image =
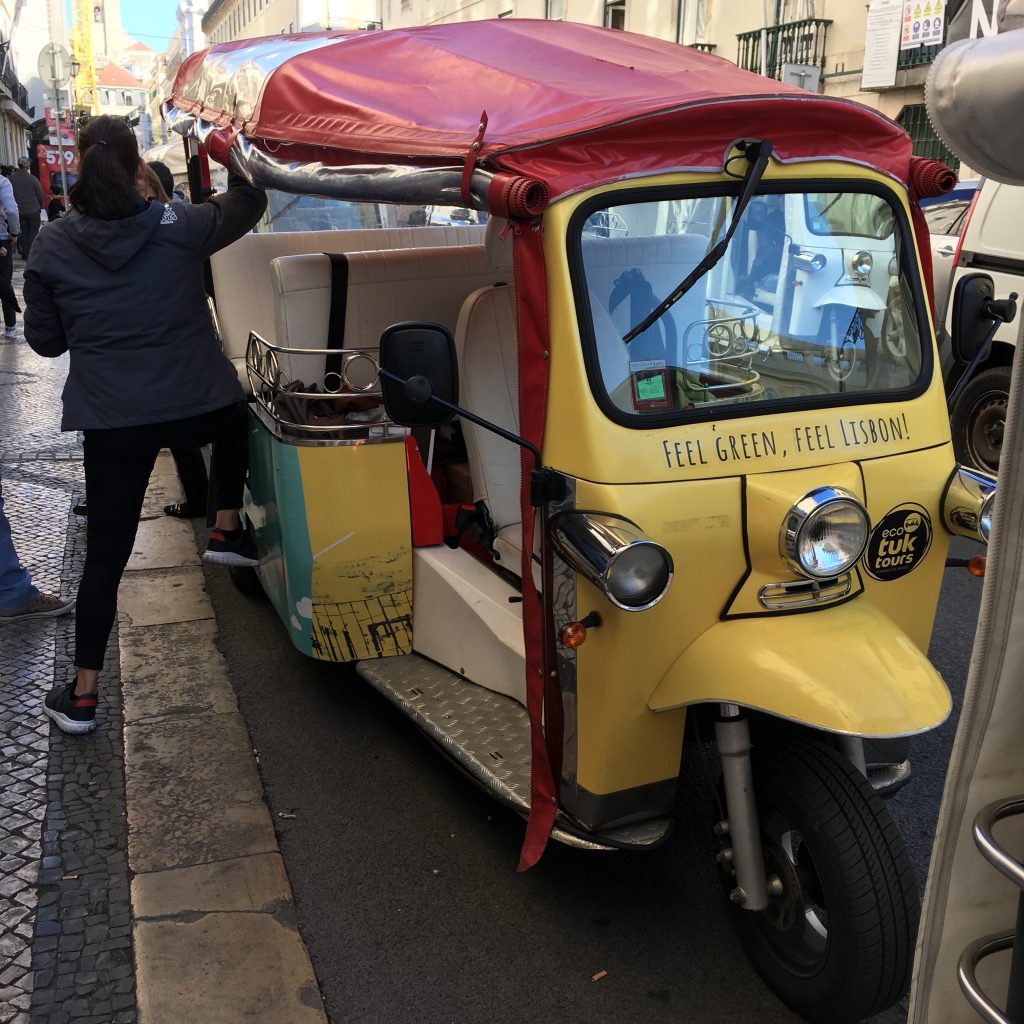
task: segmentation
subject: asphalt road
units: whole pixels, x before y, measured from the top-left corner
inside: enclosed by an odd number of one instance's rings
[[[693,764],[694,786],[683,787],[678,827],[661,849],[647,853],[588,853],[552,843],[540,864],[525,875],[514,871],[524,826],[519,818],[495,804],[448,765],[398,711],[345,668],[310,661],[294,650],[270,605],[238,594],[222,570],[206,572],[219,622],[220,643],[260,760],[264,783],[296,899],[300,923],[333,1024],[519,1024],[552,1020],[566,1024],[792,1022],[799,1020],[760,982],[735,940],[710,851],[708,785]],[[923,889],[937,811],[970,656],[982,583],[962,570],[947,570],[930,656],[954,692],[954,716],[944,726],[914,743],[914,781],[888,804],[903,833]],[[906,1003],[874,1019],[874,1024],[904,1022]],[[973,553],[978,546],[956,541],[954,553]]]

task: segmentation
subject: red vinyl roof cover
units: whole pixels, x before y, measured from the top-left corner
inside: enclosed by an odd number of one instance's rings
[[[239,129],[249,141],[278,160],[346,164],[462,165],[477,135],[483,110],[489,118],[477,165],[539,177],[558,195],[604,181],[672,169],[720,169],[732,143],[741,138],[771,138],[779,161],[836,159],[873,167],[906,182],[912,145],[903,130],[875,110],[853,102],[813,94],[742,70],[727,60],[683,46],[631,33],[556,21],[499,19],[374,32],[341,32],[272,37],[221,44],[189,56],[178,72],[169,105],[225,128]]]

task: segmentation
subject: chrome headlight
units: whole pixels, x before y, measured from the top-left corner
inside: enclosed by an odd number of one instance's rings
[[[827,259],[825,255],[820,253],[814,253],[807,251],[800,251],[794,255],[793,260],[794,267],[799,270],[811,273],[815,273],[819,272],[825,268],[827,264]]]
[[[855,496],[840,488],[820,487],[811,491],[792,507],[784,520],[780,535],[780,551],[793,570],[812,579],[829,579],[849,572],[862,556],[869,537],[869,522],[866,510]]]
[[[943,520],[948,530],[952,533],[987,543],[991,530],[996,492],[996,478],[986,473],[959,465],[954,471],[947,485],[943,503]]]
[[[665,548],[649,539],[637,525],[621,517],[595,512],[569,512],[554,517],[551,526],[552,541],[560,556],[574,569],[601,589],[612,603],[622,609],[631,611],[644,610],[659,602],[671,584],[674,568],[671,556]]]
[[[871,253],[867,251],[862,250],[854,254],[851,260],[850,267],[853,273],[860,276],[865,276],[869,274],[873,266],[873,258]]]

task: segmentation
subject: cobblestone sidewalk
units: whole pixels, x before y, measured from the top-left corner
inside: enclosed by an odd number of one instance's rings
[[[70,678],[74,617],[0,626],[0,1024],[131,1024],[136,1020],[125,816],[122,725],[116,630],[111,639],[96,732],[84,737],[66,737],[43,718],[40,701],[55,681]],[[36,357],[24,342],[20,327],[16,339],[0,338],[0,477],[17,550],[40,590],[74,594],[84,557],[85,525],[70,509],[84,499],[80,444],[76,434],[60,434],[61,392],[67,370],[66,358],[53,360]],[[20,293],[22,264],[16,265],[15,286]]]

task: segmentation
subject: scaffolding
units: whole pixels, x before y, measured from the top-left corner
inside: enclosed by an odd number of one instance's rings
[[[93,35],[93,22],[95,6],[93,0],[75,0],[73,18],[72,46],[75,59],[79,65],[80,69],[75,80],[76,96],[74,105],[76,113],[99,114],[99,102],[97,73]]]

